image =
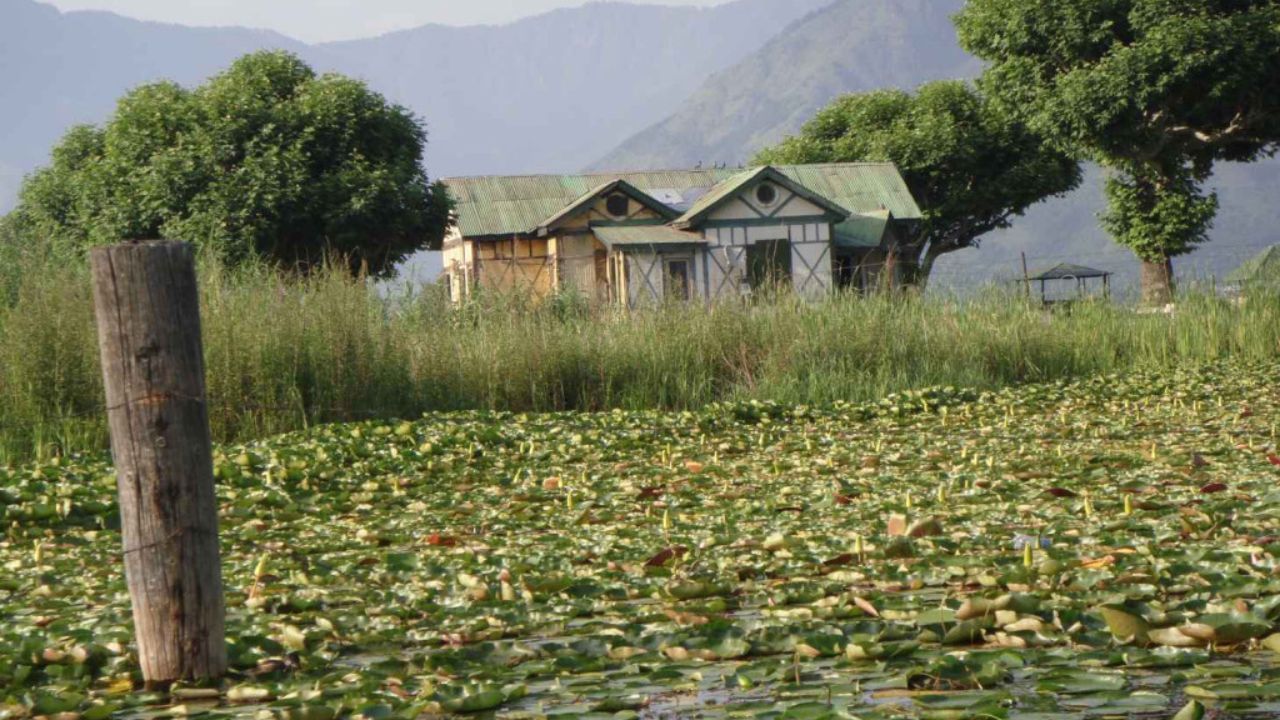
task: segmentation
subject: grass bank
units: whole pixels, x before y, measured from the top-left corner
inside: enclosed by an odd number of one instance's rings
[[[430,410],[497,409],[527,411],[665,408],[688,409],[723,400],[756,399],[798,404],[871,399],[905,389],[944,385],[985,388],[1218,358],[1273,358],[1280,349],[1280,296],[1259,294],[1238,305],[1204,295],[1188,295],[1175,316],[1140,316],[1124,308],[1102,304],[1077,306],[1071,313],[1048,314],[1009,295],[988,295],[967,300],[839,297],[814,305],[783,297],[768,303],[668,309],[644,313],[590,312],[571,302],[552,302],[534,310],[524,303],[495,298],[452,312],[437,293],[382,292],[337,274],[290,281],[262,270],[232,272],[207,264],[202,267],[202,301],[212,425],[217,440],[244,440],[328,422],[381,417],[413,417]],[[25,271],[0,275],[0,462],[106,447],[106,438],[89,287],[85,271],[29,259]]]

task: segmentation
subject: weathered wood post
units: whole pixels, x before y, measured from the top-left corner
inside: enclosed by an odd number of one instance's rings
[[[204,363],[193,252],[188,244],[151,242],[95,248],[91,255],[94,300],[113,456],[117,472],[126,578],[132,602],[139,656],[145,680],[153,686],[184,679],[220,678],[227,670],[223,599],[209,421],[205,401]]]

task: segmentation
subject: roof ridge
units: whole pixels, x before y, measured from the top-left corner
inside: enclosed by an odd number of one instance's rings
[[[470,180],[486,178],[503,178],[514,179],[537,178],[579,178],[612,176],[621,179],[625,175],[693,173],[730,172],[736,174],[758,170],[764,167],[785,168],[874,167],[897,166],[893,163],[885,160],[875,162],[839,162],[772,164],[753,165],[737,167],[671,168],[644,170],[611,170],[561,173],[533,173],[507,174],[497,173],[448,176],[439,179],[446,182],[453,180]]]

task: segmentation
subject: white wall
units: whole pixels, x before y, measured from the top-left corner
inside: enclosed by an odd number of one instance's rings
[[[709,244],[705,257],[707,268],[705,279],[707,297],[714,300],[738,297],[743,289],[746,276],[746,247],[763,241],[788,240],[792,247],[792,283],[797,292],[806,297],[816,297],[830,291],[833,286],[831,240],[831,224],[805,220],[826,214],[822,208],[776,184],[777,200],[769,206],[763,206],[756,200],[754,188],[750,188],[709,214],[708,221],[714,223],[743,223],[724,227],[707,227],[702,234]]]
[[[627,289],[629,306],[635,308],[652,306],[659,303],[663,293],[662,270],[658,255],[646,252],[627,253],[628,267]]]
[[[710,269],[704,252],[697,250],[692,251],[670,251],[656,254],[651,252],[627,252],[630,270],[627,280],[628,300],[631,307],[655,306],[662,303],[666,297],[666,262],[672,260],[683,260],[689,262],[689,280],[690,300],[695,301],[705,297],[705,272]]]
[[[796,291],[805,297],[817,297],[833,289],[831,239],[831,226],[827,223],[789,223],[781,219],[776,226],[717,227],[705,229],[703,234],[709,244],[707,255],[707,296],[714,300],[719,300],[737,297],[741,294],[746,278],[746,250],[749,245],[768,240],[788,240],[792,247],[792,282]]]

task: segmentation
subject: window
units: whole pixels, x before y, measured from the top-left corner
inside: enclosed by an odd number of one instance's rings
[[[665,261],[664,292],[667,298],[680,301],[687,301],[691,299],[690,263],[689,259],[673,259]]]
[[[758,186],[755,193],[756,198],[759,203],[764,206],[769,206],[774,204],[778,198],[778,193],[777,189],[773,184],[765,183]]]
[[[624,218],[628,216],[630,207],[630,199],[625,195],[620,193],[611,195],[606,199],[606,210],[608,214],[616,218]]]

